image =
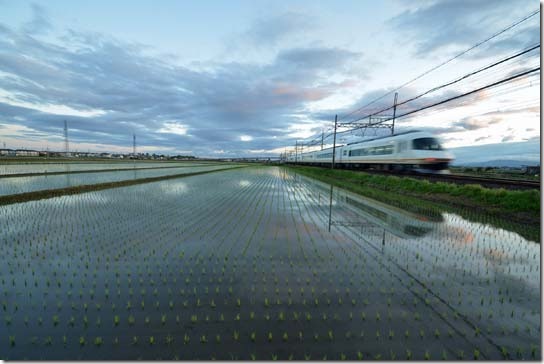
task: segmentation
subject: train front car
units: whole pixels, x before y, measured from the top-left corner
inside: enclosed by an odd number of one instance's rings
[[[449,164],[454,158],[452,153],[444,149],[439,139],[435,136],[426,132],[416,132],[411,134],[410,133],[409,144],[404,156],[414,162],[413,166],[413,170],[420,173],[428,173],[449,174]]]

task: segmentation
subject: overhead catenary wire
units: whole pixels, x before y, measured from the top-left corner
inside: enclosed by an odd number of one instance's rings
[[[490,88],[500,85],[504,83],[512,81],[518,78],[526,76],[535,72],[540,71],[540,66],[532,69],[501,80],[468,92],[448,98],[444,100],[434,103],[425,106],[396,116],[397,118],[401,118],[430,108],[435,107],[439,105],[459,99],[466,96],[471,95],[484,90]],[[385,120],[381,122],[389,121]]]
[[[380,110],[374,113],[370,114],[364,116],[349,122],[350,123],[358,121],[390,110],[394,108],[395,106],[398,107],[408,103],[416,100],[426,95],[457,83],[482,72],[490,69],[511,60],[526,54],[536,49],[540,48],[540,43],[525,50],[508,57],[479,69],[470,73],[464,75],[454,80],[436,87],[430,89],[418,95],[396,104],[397,105],[390,106]]]
[[[540,44],[536,44],[517,53],[462,76],[442,85],[433,88],[400,103],[396,104],[400,111],[405,108],[407,104],[431,93],[460,82],[463,81],[467,82],[463,88],[471,84],[476,88],[463,93],[429,105],[400,113],[395,117],[400,118],[409,117],[414,114],[420,112],[426,113],[431,108],[435,108],[442,109],[442,105],[477,93],[538,71],[541,67],[533,68],[529,71],[495,82],[481,86],[482,82],[491,78],[494,74],[503,73],[510,74],[523,66],[527,67],[526,61],[522,61],[520,57],[540,47]],[[369,106],[390,94],[413,82],[431,72],[447,64],[505,32],[522,23],[540,12],[540,10],[537,10],[523,18],[453,57],[445,61],[395,89],[387,93],[358,109],[342,116],[344,118]],[[371,119],[364,125],[354,127],[348,123],[338,123],[339,129],[349,129],[337,131],[337,134],[342,134],[353,133],[364,128],[372,128],[391,120],[390,116],[371,123]],[[325,140],[333,136],[332,128],[329,127],[321,132],[313,135],[311,141],[305,142],[298,142],[306,147],[311,147],[320,144]],[[380,110],[376,107],[369,115],[357,119],[353,122],[378,115],[395,107],[391,106]],[[509,89],[501,89],[498,94],[507,93]],[[510,90],[515,90],[520,87],[514,85]],[[514,59],[516,63],[506,63]],[[538,64],[540,60],[538,57]]]
[[[472,72],[446,84],[434,88],[401,103],[397,103],[397,107],[403,108],[406,104],[432,92],[466,79],[471,76],[478,74],[483,71],[491,69],[508,61],[526,54],[540,47],[540,44],[538,44],[499,61]],[[315,145],[316,139],[315,139],[303,144],[308,146]],[[377,114],[390,110],[393,106],[377,111]],[[391,118],[387,118],[381,122],[371,124],[376,125],[391,120]],[[356,130],[370,126],[366,124],[362,126],[353,129]],[[349,127],[347,123],[343,123],[338,125],[341,127]],[[334,134],[331,132],[324,137],[328,138]],[[473,90],[462,95],[468,95],[474,92],[476,92]],[[446,102],[457,99],[459,97],[454,97],[454,98],[446,100]],[[344,133],[349,132],[349,130],[337,132],[340,133]],[[408,114],[404,113],[399,115],[398,118]],[[375,114],[371,114],[364,117],[367,118]],[[476,90],[481,90],[479,86]],[[482,88],[487,88],[488,85]],[[491,84],[495,86],[495,83]]]
[[[496,87],[521,78],[534,74],[538,71],[540,71],[540,67],[536,67],[527,71],[521,72],[517,74],[486,85],[470,91],[451,97],[445,99],[413,110],[402,113],[396,116],[396,118],[402,118],[439,106],[446,104],[446,103],[461,99],[463,98],[491,88]],[[361,126],[342,131],[337,131],[337,135],[342,134],[353,132],[360,129],[367,127],[367,125],[363,125],[365,126]],[[329,133],[326,137],[327,138],[333,135],[333,133]],[[390,118],[382,121],[379,123],[385,122],[390,120]]]
[[[479,42],[472,46],[449,59],[435,66],[403,84],[379,97],[362,106],[357,109],[339,117],[339,120],[342,120],[349,116],[354,114],[373,104],[378,101],[398,91],[404,87],[420,79],[430,73],[442,67],[456,59],[468,53],[478,47],[484,44],[533,17],[540,12],[539,8],[521,19],[513,23],[507,27],[495,33],[489,37]]]

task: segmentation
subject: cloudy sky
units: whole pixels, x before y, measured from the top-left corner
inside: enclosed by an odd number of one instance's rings
[[[131,152],[133,132],[137,137],[138,151],[218,157],[275,155],[294,145],[296,140],[307,142],[330,128],[337,113],[341,122],[349,122],[391,106],[397,87],[399,103],[450,82],[457,81],[397,107],[396,130],[423,129],[437,133],[449,148],[500,143],[538,144],[540,140],[540,72],[535,72],[460,99],[407,116],[402,114],[540,67],[540,48],[530,49],[540,43],[540,13],[528,17],[540,8],[537,1],[458,0],[384,1],[322,1],[306,0],[284,1],[88,1],[0,1],[0,147],[63,150],[63,121],[68,121],[71,150]],[[338,135],[340,143],[363,137],[363,130]],[[489,68],[481,69],[524,51],[528,52]],[[523,22],[506,31],[500,32],[527,16]],[[388,130],[369,130],[364,137]],[[480,42],[484,43],[447,62]],[[417,76],[444,64],[421,78]]]

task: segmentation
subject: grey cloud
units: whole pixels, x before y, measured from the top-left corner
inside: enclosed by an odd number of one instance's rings
[[[227,151],[240,150],[240,135],[249,133],[254,139],[242,145],[248,149],[272,149],[290,143],[289,126],[299,121],[292,116],[304,111],[306,103],[331,96],[342,85],[328,81],[328,73],[343,74],[343,66],[360,58],[361,54],[337,48],[298,48],[281,51],[270,65],[258,65],[231,63],[218,65],[211,71],[195,71],[188,68],[169,64],[160,59],[144,55],[145,46],[138,44],[127,44],[100,34],[69,31],[55,44],[39,41],[28,34],[0,25],[0,70],[7,76],[0,78],[0,87],[20,102],[39,105],[64,105],[79,111],[103,111],[102,115],[84,117],[50,114],[32,109],[0,103],[0,123],[28,126],[38,133],[45,132],[52,136],[62,135],[63,119],[69,120],[71,137],[76,141],[112,144],[130,146],[132,132],[137,133],[140,145],[155,145],[183,150],[191,149],[202,155],[217,145]],[[157,132],[167,123],[178,123],[188,128],[187,135]]]
[[[402,34],[416,44],[416,52],[421,55],[453,45],[462,47],[472,45],[482,40],[518,19],[537,9],[534,2],[527,0],[514,2],[506,0],[484,0],[480,1],[466,0],[441,0],[428,2],[411,10],[407,10],[391,19],[389,23],[391,27]],[[504,50],[511,50],[514,44],[521,47],[537,39],[534,28],[512,37],[511,33],[506,37],[500,37],[470,55],[475,57],[488,56],[491,51]],[[510,23],[505,19],[504,14],[509,14]]]
[[[502,119],[498,117],[481,117],[483,116],[476,117],[472,117],[468,116],[454,123],[453,125],[461,128],[467,130],[476,130],[489,127],[491,125],[499,123]]]
[[[475,142],[477,142],[488,139],[490,136],[488,135],[486,136],[480,137],[476,139],[475,138]]]

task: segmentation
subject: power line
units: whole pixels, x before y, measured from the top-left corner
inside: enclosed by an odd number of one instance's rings
[[[460,94],[432,104],[424,106],[415,110],[410,111],[396,116],[396,118],[401,118],[441,105],[476,93],[511,81],[531,74],[540,70],[540,67],[537,67],[530,70],[526,71],[520,73],[492,83],[465,93]],[[355,131],[364,128],[368,127],[368,125],[365,125],[353,128],[348,130],[337,132],[337,134],[341,134]],[[389,118],[374,124],[375,125],[392,120]],[[332,132],[325,137],[329,137],[333,135]]]
[[[343,116],[343,118],[355,113],[387,96],[439,68],[447,64],[505,32],[522,23],[541,11],[537,10],[518,21],[505,28],[444,62],[432,68],[415,78],[409,81],[365,105]],[[459,82],[484,71],[490,69],[529,52],[540,47],[540,43],[525,50],[508,57],[465,75],[455,80],[433,88],[421,94],[396,105],[398,107],[422,97],[430,93]],[[398,118],[404,117],[419,112],[478,92],[501,84],[537,71],[540,67],[521,73],[476,89],[418,109],[395,116]],[[386,118],[378,122],[372,123],[370,119],[368,124],[362,126],[339,132],[336,134],[341,134],[355,131],[364,128],[373,127],[391,120],[391,118]],[[321,135],[317,136],[304,145],[309,146],[317,145],[321,140],[326,139],[335,133],[330,133],[324,136],[322,131]],[[374,116],[389,110],[395,106],[393,106],[370,114],[364,117],[354,120],[357,121],[369,117]],[[346,127],[345,123],[339,124],[338,127]]]
[[[343,119],[371,105],[389,95],[401,89],[411,83],[419,79],[441,67],[464,55],[474,49],[484,44],[529,19],[540,12],[540,8],[521,19],[515,22],[509,26],[503,29],[482,41],[481,41],[462,52],[423,73],[411,80],[375,99],[361,107],[343,116],[339,119]]]
[[[444,100],[425,106],[415,110],[413,110],[397,116],[397,118],[401,118],[433,107],[464,97],[484,90],[513,80],[522,77],[540,70],[540,66],[536,68],[532,69],[501,80],[485,86],[479,88]]]
[[[439,86],[437,86],[418,95],[404,101],[396,104],[396,107],[398,107],[408,103],[416,100],[430,93],[437,91],[441,89],[452,85],[475,75],[499,65],[513,59],[521,56],[538,48],[540,48],[540,43],[529,48],[514,55],[508,57],[489,65],[467,74],[455,80]],[[395,105],[393,105],[374,113],[361,117],[350,122],[355,122],[372,116],[376,114],[380,114],[386,111],[393,109]]]

